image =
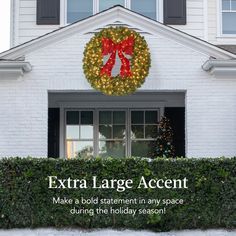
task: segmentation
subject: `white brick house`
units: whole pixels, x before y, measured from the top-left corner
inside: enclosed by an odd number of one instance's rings
[[[67,23],[80,12],[69,11],[69,0],[53,0],[17,0],[12,2],[12,49],[0,54],[0,156],[30,156],[39,157],[56,156],[71,158],[79,154],[84,155],[144,156],[149,152],[148,145],[156,139],[149,134],[149,128],[154,127],[162,115],[168,115],[174,125],[177,155],[185,155],[189,157],[205,157],[236,156],[236,54],[209,43],[232,46],[236,41],[234,25],[228,27],[229,17],[225,13],[229,13],[234,20],[234,4],[230,1],[229,10],[220,1],[188,0],[178,1],[177,12],[173,12],[172,0],[155,0],[156,7],[148,9],[147,12],[132,11],[132,0],[111,1],[120,4],[124,3],[125,7],[115,6],[99,13],[105,6],[97,0],[92,1],[92,12],[86,12],[86,17],[72,24]],[[96,32],[105,27],[117,25],[125,26],[134,29],[144,36],[150,48],[152,63],[149,75],[144,85],[132,96],[117,97],[105,96],[91,88],[83,73],[83,52],[86,44]],[[44,15],[42,8],[44,3],[49,10]],[[175,24],[176,20],[176,24],[173,28],[162,23]],[[213,24],[217,18],[221,23]],[[220,9],[219,18],[216,12]],[[140,14],[147,15],[154,20]]]

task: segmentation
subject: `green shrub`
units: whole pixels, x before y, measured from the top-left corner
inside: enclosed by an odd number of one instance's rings
[[[89,160],[69,160],[37,159],[29,158],[25,159],[14,158],[10,159],[1,159],[0,164],[0,228],[31,227],[66,227],[99,228],[109,227],[120,228],[147,229],[158,231],[203,228],[236,228],[236,158],[227,159],[223,158],[215,159],[157,159],[150,161],[136,158],[108,159],[97,158]],[[157,199],[184,199],[184,205],[175,205],[166,207],[166,214],[154,215],[135,215],[135,217],[124,215],[75,215],[69,214],[70,209],[75,205],[60,205],[52,203],[52,197],[66,197],[74,199],[97,197],[102,198],[134,198]],[[90,188],[86,189],[48,189],[48,176],[57,176],[62,179],[70,177],[74,179],[91,179],[93,175],[100,179],[133,179],[136,184],[142,175],[149,179],[155,178],[188,179],[188,189],[141,189],[133,188],[120,193],[112,189],[103,190]],[[133,205],[129,208],[161,208],[154,205],[150,205]],[[97,208],[96,204],[88,207]],[[117,205],[113,205],[114,208],[121,207]],[[111,207],[107,205],[102,208]]]

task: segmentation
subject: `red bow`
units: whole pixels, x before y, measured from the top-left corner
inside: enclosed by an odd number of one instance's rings
[[[118,50],[118,55],[120,59],[122,64],[120,70],[120,76],[123,77],[131,76],[132,74],[129,60],[123,55],[126,54],[132,56],[133,52],[134,43],[134,39],[132,36],[121,42],[116,44],[110,39],[106,38],[102,38],[102,55],[105,56],[109,54],[111,54],[111,55],[106,64],[102,67],[101,71],[101,75],[107,74],[110,78],[111,77],[111,73],[116,61],[116,53]]]

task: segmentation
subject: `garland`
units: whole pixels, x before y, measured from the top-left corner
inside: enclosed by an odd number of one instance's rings
[[[139,33],[124,27],[119,27],[115,28],[112,27],[104,29],[95,35],[87,44],[84,51],[83,65],[84,73],[88,81],[94,89],[98,90],[107,95],[118,96],[126,95],[134,93],[145,81],[145,79],[148,75],[151,64],[150,52],[146,41]],[[120,60],[121,64],[119,74],[112,76],[112,72],[117,61]],[[108,57],[108,61],[104,62],[105,57]]]

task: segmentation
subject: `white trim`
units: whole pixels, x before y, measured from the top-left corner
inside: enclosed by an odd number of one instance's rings
[[[208,41],[209,36],[208,35],[208,26],[209,28],[208,23],[208,0],[204,0],[203,6],[204,12],[204,40]]]
[[[10,3],[10,47],[12,48],[14,45],[14,19],[15,9],[14,4],[15,6],[14,1],[15,0],[11,0]]]
[[[13,46],[15,46],[19,45],[19,21],[20,5],[19,0],[13,0],[14,2],[14,27],[13,25],[14,29],[14,35]]]
[[[158,11],[157,20],[162,23],[164,22],[164,0],[158,0],[158,4],[157,5],[158,10],[157,13]]]
[[[171,40],[179,43],[187,47],[191,48],[204,54],[210,56],[214,57],[218,59],[236,59],[236,55],[208,43],[192,36],[175,29],[169,26],[164,25],[156,21],[149,19],[129,10],[122,7],[117,6],[105,11],[100,13],[92,17],[83,20],[40,37],[27,43],[23,44],[20,46],[7,51],[0,54],[0,58],[9,59],[14,59],[22,56],[28,53],[38,49],[49,45],[65,39],[76,33],[80,32],[81,34],[85,33],[90,29],[104,27],[104,23],[106,24],[115,20],[120,20],[125,22],[131,25],[138,25],[140,29],[147,31],[154,35],[161,35]],[[95,27],[94,22],[97,22]]]
[[[215,0],[217,3],[217,37],[221,37],[221,27],[222,29],[221,24],[222,20],[221,7],[222,0]]]
[[[126,8],[131,9],[131,0],[125,0],[125,4]]]
[[[66,23],[66,13],[67,5],[66,7],[67,1],[63,0],[60,0],[60,25],[61,27],[65,25],[66,25],[67,21]]]
[[[96,14],[99,10],[99,5],[97,0],[93,0],[93,14]],[[66,0],[66,1],[67,1],[68,0]],[[66,10],[67,12],[67,9]]]

